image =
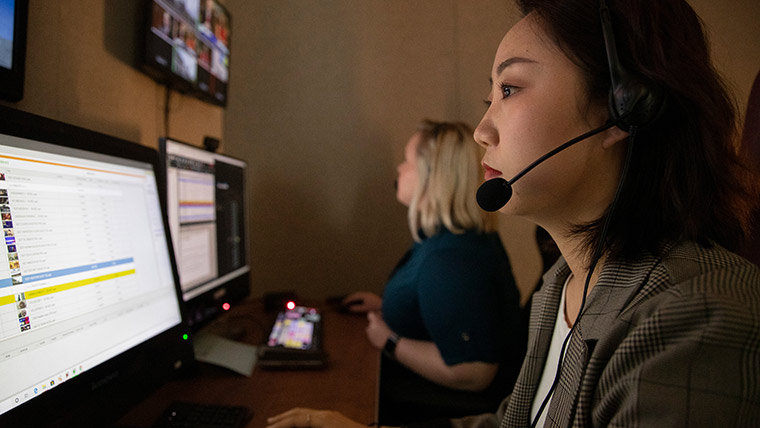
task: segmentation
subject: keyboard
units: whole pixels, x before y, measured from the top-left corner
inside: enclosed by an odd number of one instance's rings
[[[168,407],[164,413],[153,426],[155,428],[240,428],[245,426],[252,416],[251,410],[242,406],[215,405],[207,404],[184,402],[175,402]]]

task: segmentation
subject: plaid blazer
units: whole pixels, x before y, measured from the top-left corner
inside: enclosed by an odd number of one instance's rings
[[[569,342],[559,381],[547,413],[546,427],[760,427],[760,268],[718,246],[707,248],[691,241],[668,246],[660,256],[646,256],[633,263],[609,263],[603,268],[598,282],[587,298],[586,308]],[[448,421],[452,427],[530,427],[530,412],[548,351],[564,282],[570,272],[565,260],[561,258],[544,276],[544,286],[533,298],[527,354],[512,394],[503,401],[497,413],[470,417]]]

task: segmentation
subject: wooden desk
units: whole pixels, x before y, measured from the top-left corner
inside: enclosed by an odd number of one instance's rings
[[[322,370],[266,370],[256,367],[251,377],[246,377],[216,366],[200,363],[198,373],[186,380],[177,380],[164,385],[120,420],[118,426],[127,427],[150,427],[171,402],[180,400],[214,404],[243,405],[251,408],[254,414],[247,427],[261,428],[266,426],[266,419],[294,407],[336,410],[359,423],[374,422],[378,379],[379,354],[369,343],[365,335],[366,318],[359,315],[343,314],[333,310],[322,309],[324,330],[323,335],[325,348],[329,355],[329,367]],[[218,319],[209,329],[228,329],[232,326],[242,326],[245,334],[241,341],[258,345],[268,333],[273,314],[265,314],[261,300],[251,300],[243,303]]]

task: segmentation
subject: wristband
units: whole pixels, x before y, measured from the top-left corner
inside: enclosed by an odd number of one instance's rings
[[[389,357],[395,359],[395,350],[398,342],[400,338],[397,334],[392,332],[389,336],[384,346],[383,352]]]

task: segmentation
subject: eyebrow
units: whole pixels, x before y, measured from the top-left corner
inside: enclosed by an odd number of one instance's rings
[[[519,63],[526,63],[533,64],[538,63],[531,59],[526,58],[522,57],[512,57],[505,60],[498,65],[496,69],[496,75],[500,74],[508,67],[514,64]]]

